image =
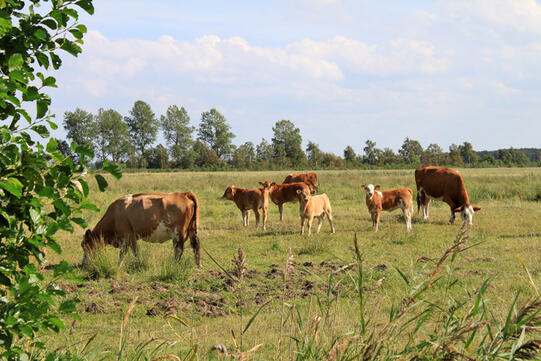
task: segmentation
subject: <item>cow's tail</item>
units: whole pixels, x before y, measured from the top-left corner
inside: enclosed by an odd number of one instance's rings
[[[419,192],[418,190],[416,198],[417,202],[418,212],[420,212],[421,199],[419,198],[421,198],[420,194],[420,190]]]
[[[199,202],[197,196],[192,192],[186,192],[186,197],[192,200],[194,204],[193,215],[188,228],[190,233],[191,245],[194,251],[196,265],[200,268],[200,241],[198,235],[199,216],[200,210]]]

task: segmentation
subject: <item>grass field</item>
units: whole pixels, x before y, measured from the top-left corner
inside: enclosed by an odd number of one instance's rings
[[[63,254],[49,254],[49,264],[65,260],[76,267],[76,273],[83,281],[58,280],[68,294],[79,299],[78,311],[83,321],[73,323],[66,317],[69,326],[59,334],[39,335],[51,351],[58,348],[87,359],[148,359],[171,352],[181,359],[218,359],[226,356],[218,351],[210,351],[213,345],[221,344],[238,359],[339,359],[339,353],[355,352],[365,340],[363,329],[384,329],[399,309],[419,315],[430,300],[460,310],[455,313],[465,319],[469,309],[459,309],[460,300],[470,299],[487,278],[489,282],[482,305],[490,310],[491,318],[504,324],[516,294],[520,305],[541,287],[541,206],[537,201],[541,196],[541,169],[461,169],[472,203],[483,209],[475,214],[465,247],[478,244],[445,261],[437,276],[442,278],[425,292],[421,304],[407,302],[419,280],[429,278],[438,260],[452,244],[462,224],[459,215],[454,225],[448,225],[449,207],[441,202],[432,202],[429,222],[423,222],[416,209],[412,221],[413,230],[407,234],[400,211],[382,214],[379,233],[372,232],[361,184],[380,184],[383,188],[410,187],[415,190],[413,170],[339,171],[319,171],[320,192],[330,197],[337,232],[332,235],[326,219],[319,235],[299,236],[298,203],[285,205],[284,222],[280,224],[277,206],[270,204],[267,231],[256,231],[253,213],[248,227],[244,229],[240,212],[232,202],[219,199],[228,185],[255,189],[258,181],[282,181],[288,172],[168,173],[128,173],[119,181],[110,180],[110,188],[104,194],[92,189],[90,199],[102,209],[100,213],[88,212],[85,217],[92,228],[114,199],[129,193],[195,191],[201,203],[200,236],[202,247],[202,269],[195,269],[191,249],[187,247],[180,265],[173,262],[171,241],[160,245],[140,243],[142,257],[138,262],[130,254],[121,269],[117,268],[118,250],[110,247],[100,253],[93,269],[78,269],[83,254],[80,245],[84,229],[60,236]],[[415,335],[410,328],[393,339],[391,347],[398,348],[434,333],[434,325],[444,322],[442,314],[426,312],[426,321]],[[244,251],[248,271],[242,282],[227,275],[235,273],[234,258],[239,247]],[[353,240],[356,231],[363,262],[361,284]],[[519,200],[516,190],[522,191],[523,201]]]

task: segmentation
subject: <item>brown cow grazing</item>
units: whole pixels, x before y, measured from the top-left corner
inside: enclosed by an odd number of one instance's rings
[[[94,228],[85,232],[82,243],[83,252],[83,266],[87,261],[87,254],[93,250],[101,243],[108,244],[120,249],[119,264],[120,266],[128,247],[132,249],[133,254],[138,257],[137,239],[142,239],[147,242],[162,243],[170,239],[173,240],[175,259],[180,260],[184,250],[184,242],[190,237],[196,264],[200,268],[200,243],[198,235],[199,209],[199,202],[197,197],[192,191],[184,193],[144,193],[125,196],[116,200],[109,206],[104,215]]]
[[[402,209],[406,222],[406,230],[411,231],[411,218],[413,211],[413,191],[409,188],[404,188],[382,191],[375,191],[381,187],[378,185],[369,184],[361,186],[366,190],[366,203],[373,222],[373,231],[378,231],[380,215],[382,210],[388,211],[392,211],[398,208]]]
[[[451,214],[449,222],[452,224],[455,219],[455,212],[460,212],[463,222],[472,225],[472,218],[475,211],[482,209],[471,205],[469,199],[462,177],[457,171],[444,167],[424,166],[415,170],[415,177],[417,189],[417,200],[418,208],[422,205],[423,215],[423,219],[427,221],[429,214],[428,207],[431,200],[442,200],[450,206]]]
[[[331,232],[335,234],[335,229],[333,224],[332,211],[330,201],[328,197],[325,193],[317,196],[312,196],[309,189],[298,189],[297,192],[300,203],[301,233],[301,235],[304,234],[304,228],[305,220],[307,220],[308,226],[308,235],[311,235],[311,228],[314,217],[317,217],[319,222],[318,224],[317,233],[319,233],[325,216],[326,214],[331,226]]]
[[[292,174],[288,175],[282,183],[285,184],[296,183],[301,182],[306,183],[309,187],[312,195],[316,193],[315,192],[318,188],[318,181],[317,174],[315,173],[308,173],[304,174]]]
[[[259,209],[263,209],[263,231],[266,227],[269,194],[270,187],[268,182],[258,182],[264,187],[259,189],[254,189],[238,188],[233,185],[229,186],[223,194],[222,198],[234,201],[237,206],[242,212],[243,222],[244,226],[247,226],[249,222],[249,211],[253,209],[256,219],[256,229],[258,229],[260,218]]]
[[[309,186],[305,183],[278,184],[274,183],[266,182],[262,184],[264,184],[270,188],[270,198],[274,204],[278,205],[280,216],[280,221],[284,220],[283,219],[283,204],[289,202],[295,203],[299,201],[297,194],[297,190],[302,190],[307,189],[311,193]]]

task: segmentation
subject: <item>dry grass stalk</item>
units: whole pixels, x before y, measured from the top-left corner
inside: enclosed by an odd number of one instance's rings
[[[131,302],[125,314],[122,326],[123,326],[122,329],[126,329],[129,318],[130,315],[134,308],[139,296],[136,296]]]
[[[181,361],[181,359],[177,356],[173,354],[164,354],[166,355],[161,355],[154,358],[150,361],[155,361],[167,359],[173,359],[171,360]]]
[[[293,264],[293,261],[294,257],[292,253],[291,248],[288,248],[286,261],[285,268],[285,274],[290,275],[294,274],[295,272],[295,268]]]
[[[238,256],[233,258],[232,261],[235,265],[236,267],[235,274],[239,280],[243,279],[247,272],[247,265],[246,258],[243,252],[242,247],[239,246],[238,251]]]
[[[535,358],[541,351],[541,340],[532,340],[519,347],[515,353],[515,357],[522,359],[535,359]]]
[[[460,250],[460,247],[465,244],[466,240],[463,236],[466,231],[461,231],[457,237],[453,246],[448,248],[438,262],[431,276],[428,284],[428,288],[432,288],[431,287],[436,279],[436,278],[440,271],[443,264],[450,254],[451,255],[456,249]]]
[[[259,344],[247,351],[241,352],[235,352],[231,353],[231,356],[236,360],[242,361],[249,360],[250,356],[256,351],[264,345],[265,344]]]
[[[330,350],[328,355],[326,359],[328,361],[333,361],[339,359],[350,344],[355,340],[359,339],[359,335],[353,335],[355,336],[350,336],[345,338],[339,343],[333,346],[334,347]]]
[[[452,337],[448,340],[447,340],[443,346],[443,348],[449,350],[452,342],[462,339],[465,335],[479,328],[484,326],[490,322],[486,321],[483,321],[473,325],[471,325],[463,329],[457,334]]]

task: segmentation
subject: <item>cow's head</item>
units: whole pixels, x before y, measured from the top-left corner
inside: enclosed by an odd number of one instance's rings
[[[317,187],[311,182],[313,181],[307,180],[305,183],[307,184],[309,188],[312,195],[314,195],[316,193]]]
[[[364,185],[364,183],[361,187],[366,190],[366,193],[369,198],[372,198],[375,192],[375,190],[380,188],[380,185],[375,185],[375,186],[372,184]]]
[[[473,216],[474,212],[482,210],[481,209],[481,208],[467,204],[466,204],[452,210],[455,212],[460,212],[463,222],[469,225],[473,225]]]
[[[274,182],[267,181],[263,182],[258,182],[263,188],[265,190],[269,190],[269,192],[276,183]]]
[[[87,254],[91,253],[93,250],[97,248],[100,243],[103,243],[102,239],[90,229],[87,229],[84,235],[83,234],[83,239],[81,243],[81,246],[83,250],[83,257],[82,264],[83,266],[87,264],[88,260]]]
[[[232,200],[236,192],[236,189],[234,185],[230,185],[225,191],[222,197],[224,199]]]
[[[311,193],[309,188],[308,187],[301,189],[297,189],[296,193],[300,203],[303,204],[307,203],[308,201],[311,197]]]

